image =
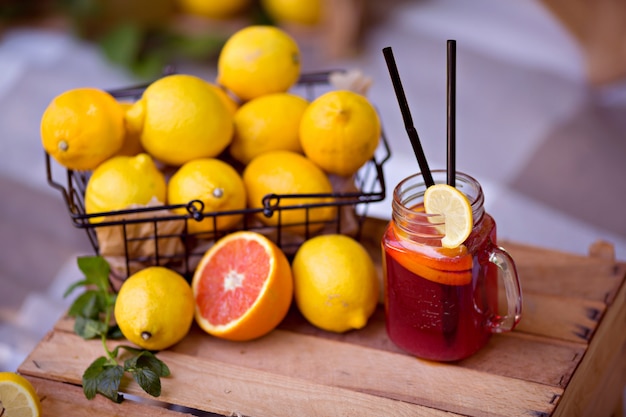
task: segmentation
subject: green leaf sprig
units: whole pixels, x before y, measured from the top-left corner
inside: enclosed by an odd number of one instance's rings
[[[68,288],[64,295],[66,297],[79,287],[84,287],[84,292],[78,296],[69,308],[68,315],[75,318],[74,332],[85,339],[100,338],[106,354],[93,361],[83,374],[82,379],[84,395],[89,399],[94,398],[98,393],[118,403],[124,399],[119,392],[120,383],[125,372],[130,373],[142,389],[151,396],[158,397],[161,393],[161,377],[170,376],[170,371],[166,364],[157,358],[153,352],[124,345],[119,345],[110,351],[106,343],[108,339],[119,339],[124,336],[112,318],[117,294],[112,290],[109,280],[110,266],[102,256],[86,256],[77,258],[78,266],[85,277]],[[123,348],[130,355],[121,366],[117,360]]]

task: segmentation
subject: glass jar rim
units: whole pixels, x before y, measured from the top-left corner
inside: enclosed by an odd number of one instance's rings
[[[393,192],[392,211],[394,216],[400,216],[406,219],[411,218],[413,222],[418,222],[427,225],[433,225],[432,215],[421,212],[417,212],[411,209],[423,202],[423,195],[427,188],[421,172],[418,172],[407,177],[398,183]],[[474,224],[478,223],[482,217],[484,210],[484,197],[481,185],[475,178],[462,172],[457,172],[455,176],[456,180],[456,188],[464,194],[469,200],[472,210]],[[435,183],[446,183],[447,178],[447,174],[445,170],[432,170],[431,173]]]

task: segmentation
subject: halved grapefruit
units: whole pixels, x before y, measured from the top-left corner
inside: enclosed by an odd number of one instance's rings
[[[264,235],[250,231],[241,231],[227,235],[216,242],[204,255],[197,268],[192,281],[192,286],[195,302],[195,320],[202,329],[213,336],[236,341],[252,340],[270,332],[282,321],[289,309],[293,296],[293,279],[290,265],[282,250]]]

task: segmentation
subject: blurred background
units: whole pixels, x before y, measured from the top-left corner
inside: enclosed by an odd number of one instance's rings
[[[626,2],[610,0],[518,0],[510,3],[497,0],[393,0],[382,2],[371,0],[0,0],[0,271],[0,370],[15,370],[35,344],[61,315],[69,302],[61,297],[68,285],[81,277],[75,265],[77,255],[92,253],[85,233],[72,227],[61,194],[47,184],[44,155],[39,136],[39,119],[52,97],[75,87],[121,88],[153,80],[169,67],[214,81],[217,55],[226,37],[250,23],[281,25],[297,39],[303,52],[303,72],[337,68],[358,69],[374,80],[367,96],[378,106],[393,158],[384,166],[388,196],[397,182],[418,170],[404,127],[381,49],[392,46],[413,117],[431,168],[446,168],[446,39],[457,40],[457,169],[475,176],[485,188],[486,206],[497,222],[500,239],[585,255],[590,245],[600,239],[613,244],[618,260],[626,260],[626,222],[622,205],[626,197]],[[389,198],[369,207],[371,216],[389,218]]]

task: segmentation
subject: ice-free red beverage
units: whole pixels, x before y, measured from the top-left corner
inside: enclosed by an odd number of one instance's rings
[[[456,186],[467,195],[472,205],[474,220],[474,229],[464,244],[454,249],[443,248],[440,244],[441,234],[430,216],[425,214],[421,202],[425,188],[420,175],[411,177],[400,183],[394,192],[393,216],[382,239],[385,282],[385,300],[387,333],[392,341],[402,349],[421,358],[440,361],[453,361],[465,358],[475,353],[487,343],[492,333],[511,330],[520,319],[521,295],[513,261],[507,253],[496,245],[496,225],[494,219],[483,210],[483,199],[481,187],[473,178],[459,173]],[[499,274],[507,290],[507,314],[498,315],[498,288]],[[432,178],[445,180],[445,174],[434,170]]]

